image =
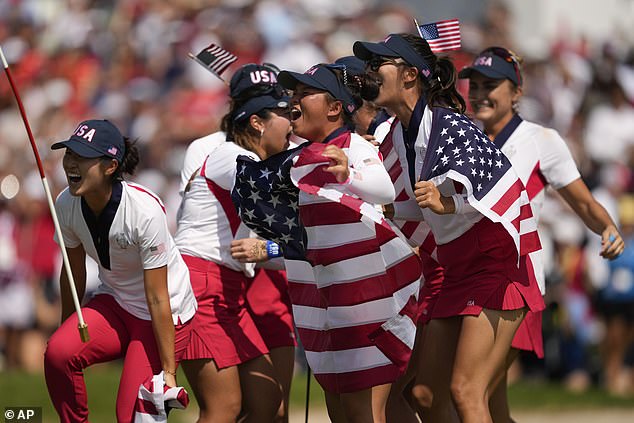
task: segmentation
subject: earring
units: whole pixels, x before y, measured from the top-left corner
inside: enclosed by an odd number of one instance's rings
[[[262,137],[264,133],[264,129],[261,129],[260,134],[260,139]]]

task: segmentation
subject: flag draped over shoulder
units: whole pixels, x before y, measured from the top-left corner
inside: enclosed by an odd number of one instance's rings
[[[448,20],[441,21],[420,25],[418,26],[420,37],[426,39],[433,53],[438,53],[460,49],[461,45],[461,40],[459,23],[459,19],[450,19]]]
[[[434,108],[432,128],[420,180],[430,180],[439,186],[447,177],[460,183],[466,188],[467,202],[492,221],[502,223],[513,239],[520,256],[541,249],[535,218],[532,213],[527,193],[523,184],[506,157],[475,125],[463,115],[444,108]]]
[[[330,161],[320,154],[327,144],[314,143],[302,148],[285,152],[258,163],[244,158],[238,158],[238,173],[232,197],[245,223],[261,236],[278,241],[284,254],[295,322],[311,368],[320,384],[330,392],[350,392],[393,381],[405,370],[410,357],[416,330],[417,298],[421,273],[420,261],[404,240],[400,239],[375,206],[347,193],[344,185],[338,184],[332,174],[324,170]],[[346,151],[350,146],[351,133],[347,131],[329,142]]]
[[[237,161],[237,171],[236,180],[231,196],[234,204],[242,221],[262,238],[274,241],[280,245],[285,257],[295,259],[301,259],[305,257],[306,242],[306,235],[299,217],[299,191],[292,183],[290,179],[290,170],[293,164],[293,159],[299,155],[304,146],[303,144],[296,148],[282,152],[263,161],[256,161],[247,156],[238,156]]]
[[[379,147],[379,151],[383,158],[383,163],[390,177],[395,188],[396,196],[394,202],[395,207],[401,202],[405,203],[415,201],[415,197],[409,195],[407,191],[407,187],[410,183],[409,176],[403,169],[400,162],[398,154],[394,146],[393,136],[396,128],[401,124],[396,118],[392,124],[388,133]],[[423,220],[406,220],[392,219],[393,223],[398,227],[401,232],[408,240],[411,246],[419,247],[435,260],[437,260],[437,247],[434,236],[428,224]]]

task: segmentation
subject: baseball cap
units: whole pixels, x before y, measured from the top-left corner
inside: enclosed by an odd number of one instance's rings
[[[87,120],[80,123],[68,140],[58,142],[53,144],[50,149],[54,150],[64,148],[68,148],[80,156],[86,158],[110,157],[121,163],[125,152],[125,145],[124,138],[116,126],[107,120]]]
[[[482,51],[474,60],[472,65],[464,68],[460,71],[458,76],[462,79],[469,78],[474,71],[479,73],[487,77],[495,79],[508,79],[520,87],[522,84],[522,79],[519,62],[513,53],[506,49],[501,47],[491,47]]]
[[[278,76],[278,80],[283,87],[294,91],[299,83],[330,93],[333,97],[343,103],[343,108],[346,113],[351,114],[356,110],[356,105],[351,93],[339,79],[332,69],[337,69],[337,66],[325,64],[317,64],[308,69],[304,74],[288,71],[281,71]]]
[[[230,96],[235,99],[254,89],[259,89],[263,93],[269,90],[274,90],[277,85],[277,76],[279,69],[273,65],[267,63],[261,64],[250,63],[242,66],[234,73],[230,81]]]
[[[277,78],[278,69],[274,66],[266,63],[261,65],[252,63],[242,66],[232,77],[230,83],[230,96],[234,99],[247,100],[233,112],[233,121],[239,121],[247,118],[263,109],[272,108],[284,108],[289,106],[290,102],[290,98],[278,83]]]
[[[365,63],[360,59],[355,56],[345,56],[338,59],[333,63],[336,65],[341,65],[345,66],[348,72],[353,75],[361,75],[365,73]]]
[[[354,55],[362,60],[367,62],[375,56],[388,57],[400,57],[410,65],[416,67],[427,79],[432,73],[430,67],[423,58],[403,37],[398,34],[390,34],[382,41],[378,43],[356,41],[353,46]]]

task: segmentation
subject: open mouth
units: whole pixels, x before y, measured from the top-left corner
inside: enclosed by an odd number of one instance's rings
[[[484,101],[473,101],[471,102],[473,110],[477,110],[488,107],[492,107],[492,103],[486,100],[482,100]]]
[[[69,182],[74,183],[78,183],[82,180],[81,175],[80,175],[76,173],[68,173],[67,175]]]
[[[293,121],[297,120],[298,119],[302,116],[302,111],[296,108],[292,108],[290,112],[290,120]]]

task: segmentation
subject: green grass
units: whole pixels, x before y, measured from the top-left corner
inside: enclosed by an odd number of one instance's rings
[[[567,410],[614,408],[634,408],[634,397],[627,398],[617,397],[611,395],[605,391],[594,387],[582,393],[576,393],[568,391],[558,384],[546,382],[526,381],[522,381],[511,386],[508,393],[509,397],[509,401],[512,409],[528,411],[531,410],[539,410],[543,411],[558,410],[562,411]]]
[[[44,423],[59,421],[49,398],[43,374],[31,374],[20,372],[0,372],[0,410],[9,407],[27,406],[42,407]],[[85,371],[85,379],[87,387],[89,401],[90,421],[94,423],[110,423],[115,421],[115,403],[121,368],[119,364],[107,364],[93,366]],[[177,410],[170,414],[170,423],[184,423],[194,421],[198,413],[198,409],[187,380],[180,369],[178,375],[178,382],[190,392],[190,407],[185,411]],[[306,387],[306,375],[298,375],[294,380],[291,394],[290,411],[303,414],[305,409]],[[323,392],[316,381],[312,379],[310,390],[310,407],[321,408],[325,407]]]
[[[512,409],[526,411],[532,410],[539,411],[618,408],[627,408],[634,409],[634,398],[627,399],[614,397],[599,389],[591,389],[584,393],[577,394],[566,391],[559,385],[551,383],[533,382],[520,382],[510,387],[509,394]],[[43,374],[29,374],[18,372],[0,373],[0,410],[8,406],[43,406],[44,422],[56,422],[57,417],[48,397]],[[85,372],[89,399],[89,404],[91,423],[111,423],[114,419],[114,406],[120,371],[120,366],[116,364],[93,366]],[[306,384],[305,375],[298,375],[293,382],[290,405],[291,412],[303,415],[305,406]],[[192,395],[192,403],[187,411],[175,411],[170,418],[170,423],[182,423],[194,421],[197,414],[197,407]],[[311,385],[310,408],[314,410],[324,407],[323,392],[313,378]],[[184,375],[179,370],[178,381],[189,389]]]

